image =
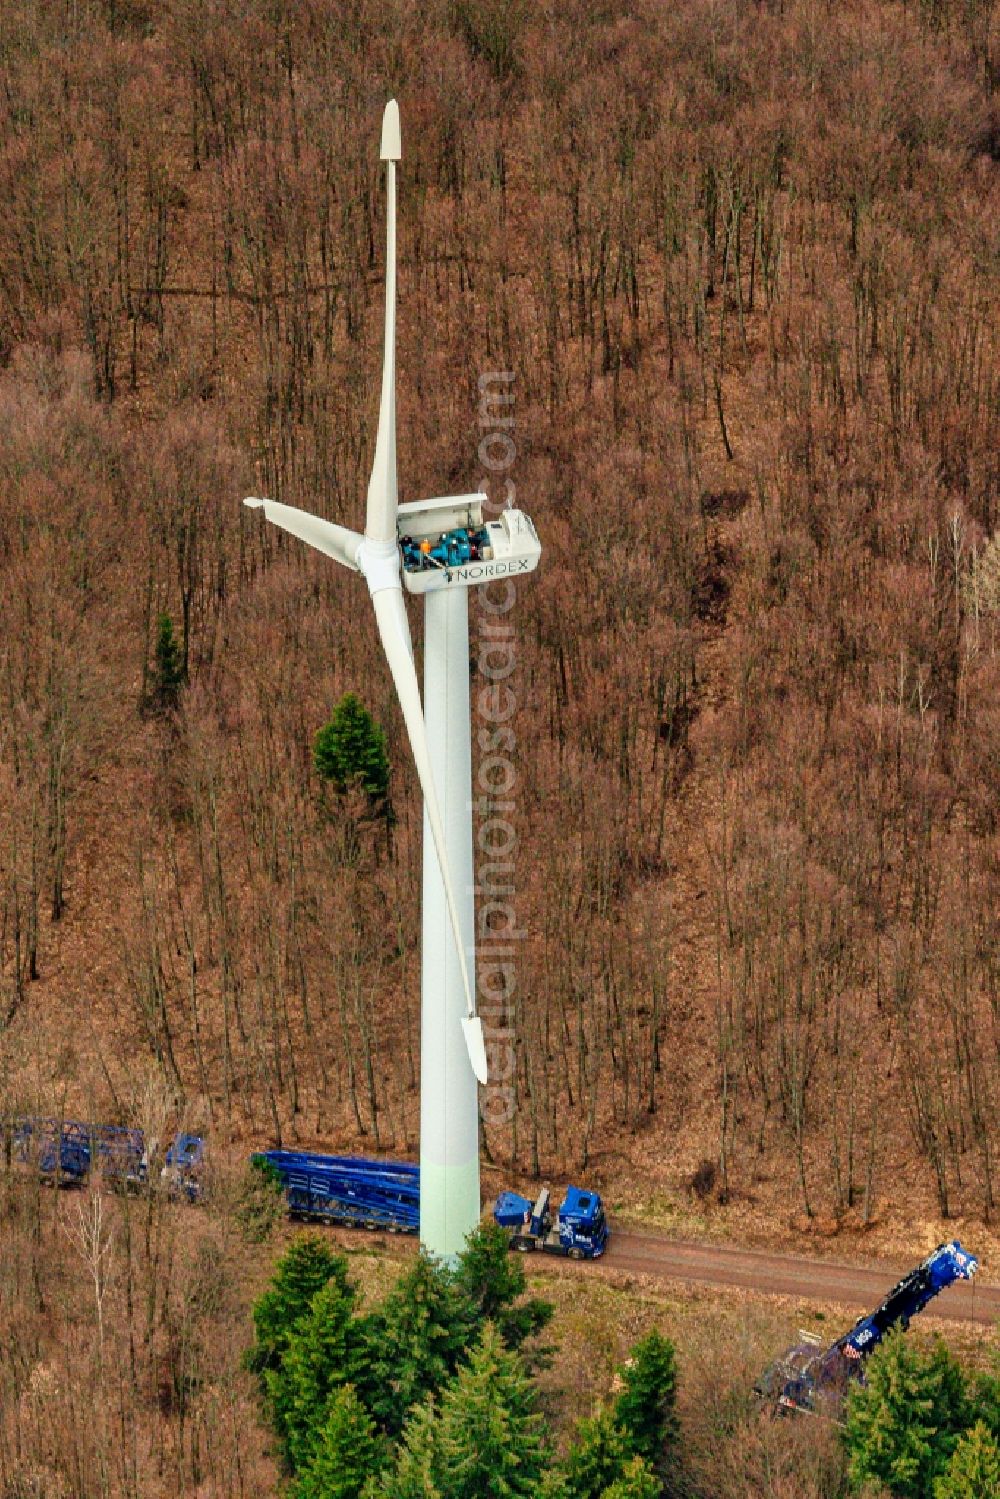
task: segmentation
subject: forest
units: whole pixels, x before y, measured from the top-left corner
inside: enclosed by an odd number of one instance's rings
[[[375,434],[383,300],[384,194],[377,144],[385,99],[400,100],[398,409],[401,499],[482,488],[533,517],[544,556],[511,608],[511,788],[477,781],[483,824],[502,801],[517,835],[503,878],[520,925],[515,983],[497,1005],[510,1063],[482,1095],[485,1187],[573,1177],[593,1182],[623,1218],[742,1242],[828,1245],[844,1256],[927,1248],[958,1231],[988,1258],[1000,1194],[1000,212],[1000,39],[993,0],[562,0],[6,0],[0,11],[0,947],[0,1116],[41,1113],[206,1133],[218,1168],[219,1201],[197,1233],[165,1204],[76,1206],[4,1185],[0,1474],[13,1494],[198,1492],[198,1451],[212,1446],[211,1494],[269,1492],[261,1437],[238,1451],[253,1382],[233,1372],[250,1303],[271,1268],[235,1222],[240,1162],[261,1144],[305,1142],[416,1158],[418,1121],[420,804],[404,731],[371,624],[337,570],[241,507],[256,492],[360,526]],[[121,1433],[152,1407],[168,1436],[73,1476],[31,1412],[55,1401],[84,1452],[99,1314],[109,1317]],[[386,762],[380,791],[325,774],[316,740],[351,693],[371,716]],[[197,1421],[161,1373],[200,1330]],[[484,680],[492,619],[473,602],[472,690]],[[50,1357],[59,1340],[76,1351],[57,1378]]]

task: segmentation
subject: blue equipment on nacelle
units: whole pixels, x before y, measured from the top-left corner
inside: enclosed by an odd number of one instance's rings
[[[434,541],[425,537],[418,540],[407,535],[401,536],[400,543],[404,568],[413,573],[431,569],[452,569],[492,555],[489,534],[485,527],[470,527],[453,528],[443,533]]]

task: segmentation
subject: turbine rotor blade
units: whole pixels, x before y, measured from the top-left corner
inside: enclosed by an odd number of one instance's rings
[[[247,497],[243,503],[252,508],[261,508],[269,521],[352,570],[360,570],[356,555],[364,539],[361,534],[296,508],[267,499]]]
[[[451,879],[444,833],[432,771],[426,731],[408,625],[399,581],[394,587],[382,587],[372,594],[377,624],[403,714],[422,791],[443,884],[462,975],[468,1013],[462,1022],[471,1065],[478,1080],[485,1085],[487,1078],[486,1058],[480,1019],[475,1013],[456,902]]]
[[[488,1082],[488,1068],[482,1022],[478,1014],[462,1017],[462,1026],[471,1065],[478,1081],[484,1085]]]
[[[395,386],[396,258],[396,197],[395,164],[401,155],[399,116],[396,100],[390,100],[384,112],[381,148],[381,156],[386,162],[386,272],[384,349],[382,383],[375,454],[368,490],[365,535],[374,542],[396,542],[397,490]]]

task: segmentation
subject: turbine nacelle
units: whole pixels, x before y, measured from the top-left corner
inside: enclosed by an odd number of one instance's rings
[[[494,520],[484,519],[485,494],[479,493],[408,503],[399,506],[397,522],[404,582],[408,592],[420,594],[453,586],[471,587],[530,573],[537,567],[542,550],[532,521],[523,511],[508,507]]]

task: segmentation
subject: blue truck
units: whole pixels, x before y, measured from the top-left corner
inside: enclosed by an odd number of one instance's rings
[[[58,1186],[80,1186],[96,1173],[107,1183],[122,1190],[137,1189],[149,1181],[150,1152],[142,1129],[39,1116],[22,1116],[10,1122],[8,1138],[11,1161],[35,1171],[44,1182]],[[201,1137],[178,1133],[167,1150],[162,1175],[171,1189],[193,1200],[200,1195],[204,1147]]]
[[[409,1163],[299,1151],[273,1150],[257,1153],[252,1160],[268,1167],[282,1184],[291,1217],[404,1233],[416,1233],[419,1228],[419,1167]],[[510,1248],[525,1251],[538,1249],[576,1259],[596,1259],[606,1248],[609,1232],[599,1194],[570,1186],[557,1214],[551,1214],[549,1189],[545,1189],[535,1204],[513,1192],[502,1192],[493,1212],[497,1224],[510,1231]]]
[[[978,1269],[978,1260],[956,1240],[938,1246],[922,1263],[906,1274],[874,1311],[859,1318],[852,1328],[826,1349],[818,1342],[804,1340],[789,1349],[765,1371],[754,1387],[758,1398],[778,1414],[809,1413],[836,1415],[851,1382],[864,1382],[864,1363],[892,1329],[906,1329],[911,1319],[942,1291],[960,1279],[971,1279]]]
[[[598,1258],[606,1249],[610,1234],[601,1198],[597,1192],[569,1186],[558,1210],[552,1213],[550,1188],[543,1188],[534,1204],[528,1199],[511,1191],[502,1192],[493,1209],[496,1224],[509,1231],[509,1248],[521,1252],[539,1251],[578,1260]]]

